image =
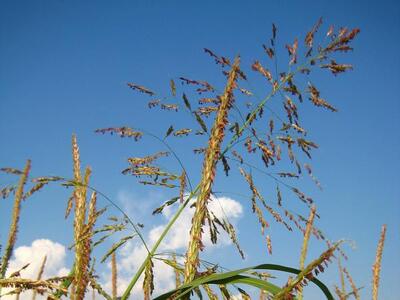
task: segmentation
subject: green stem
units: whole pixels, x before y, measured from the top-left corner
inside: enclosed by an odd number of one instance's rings
[[[189,195],[185,202],[181,206],[167,225],[157,241],[154,245],[131,281],[123,294],[120,299],[124,300],[128,299],[131,291],[135,285],[139,278],[143,272],[148,262],[155,253],[162,241],[165,237],[173,225],[179,217],[185,208],[193,197],[198,191],[201,185],[198,185]]]

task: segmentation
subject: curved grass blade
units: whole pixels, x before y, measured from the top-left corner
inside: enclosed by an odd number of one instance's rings
[[[301,270],[280,265],[274,264],[261,264],[261,265],[240,269],[233,271],[218,274],[214,274],[194,280],[188,284],[183,285],[179,288],[159,296],[153,300],[167,300],[172,295],[176,295],[177,299],[185,295],[198,286],[205,284],[244,284],[263,289],[275,295],[283,290],[281,288],[263,280],[257,278],[241,275],[243,273],[254,270],[273,270],[296,274],[301,273]],[[328,300],[335,300],[326,285],[314,277],[313,279],[309,280],[319,287]]]

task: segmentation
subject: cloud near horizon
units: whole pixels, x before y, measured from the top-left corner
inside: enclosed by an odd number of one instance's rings
[[[23,278],[36,279],[44,257],[47,256],[47,258],[42,278],[47,278],[57,276],[64,276],[68,274],[69,270],[65,265],[66,255],[66,250],[65,246],[47,239],[35,239],[30,246],[21,246],[16,248],[10,261],[6,276],[7,276],[21,269],[24,265],[29,264],[27,268],[21,271],[21,277]],[[20,300],[28,300],[32,299],[32,292],[28,291],[20,295]],[[15,295],[7,296],[1,298],[7,300],[15,299]],[[37,299],[47,299],[43,296],[37,295]],[[3,289],[1,293],[6,293],[11,289]]]

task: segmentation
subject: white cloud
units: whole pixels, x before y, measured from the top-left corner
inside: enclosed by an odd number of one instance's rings
[[[145,247],[143,245],[139,245],[129,242],[125,247],[118,252],[118,285],[119,293],[125,290],[130,280],[145,258],[147,254]],[[189,232],[194,208],[186,208],[172,228],[158,249],[158,253],[177,251],[183,253],[189,241]],[[209,204],[209,208],[215,215],[218,219],[228,218],[231,223],[235,223],[242,215],[243,211],[241,204],[233,199],[226,197],[214,197]],[[159,261],[154,261],[155,290],[155,294],[161,293],[173,289],[175,286],[174,273],[172,268]],[[149,232],[146,240],[149,246],[153,245],[158,239],[165,227],[168,221],[176,211],[176,208],[166,207],[163,212],[164,224],[152,228]],[[217,247],[211,243],[208,226],[204,227],[204,243],[211,252],[213,248],[225,246],[231,243],[229,237],[225,234],[220,235]],[[132,291],[132,298],[140,298],[142,295],[142,278]],[[104,277],[105,281],[105,288],[110,291],[111,287],[109,271]]]
[[[65,246],[47,239],[37,239],[32,242],[31,246],[21,246],[15,249],[13,257],[10,261],[8,270],[7,271],[7,276],[18,270],[25,265],[29,263],[29,265],[26,269],[21,271],[21,277],[25,278],[36,279],[44,257],[47,256],[44,272],[42,278],[46,278],[56,276],[63,276],[68,274],[69,270],[65,267],[66,251]],[[32,295],[32,292],[26,292],[20,295],[20,299],[23,300],[31,299]],[[5,296],[1,299],[15,299],[15,296]],[[38,296],[37,299],[44,299],[46,298]],[[8,292],[3,288],[2,293]]]
[[[144,217],[147,217],[149,212],[156,204],[163,200],[162,194],[156,191],[152,191],[145,196],[141,195],[140,197],[131,191],[129,190],[122,190],[118,192],[117,197],[118,201],[122,204],[123,211],[133,219],[138,220]]]

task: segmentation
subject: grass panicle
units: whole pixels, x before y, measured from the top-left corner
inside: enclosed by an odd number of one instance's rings
[[[190,238],[186,256],[185,269],[185,283],[189,282],[195,278],[196,273],[199,262],[199,251],[203,248],[202,241],[202,226],[203,228],[206,213],[207,201],[208,203],[211,193],[211,188],[213,184],[216,170],[215,171],[217,160],[218,162],[222,142],[225,134],[225,129],[228,122],[227,118],[228,112],[232,105],[233,97],[233,91],[236,87],[236,81],[237,79],[240,59],[237,57],[229,73],[228,80],[223,94],[220,98],[220,103],[211,133],[203,164],[202,175],[200,185],[200,191],[195,206],[195,210],[190,231]]]
[[[378,293],[380,277],[381,263],[383,252],[384,245],[386,234],[386,230],[387,226],[383,225],[381,229],[380,239],[379,240],[376,252],[375,261],[372,268],[373,277],[372,280],[372,298],[373,300],[377,300],[378,298]]]
[[[3,279],[5,277],[6,273],[13,250],[16,242],[18,230],[18,226],[20,217],[21,209],[21,201],[23,200],[24,190],[25,185],[30,171],[31,165],[31,161],[27,160],[26,164],[23,171],[20,175],[20,179],[15,193],[13,210],[12,213],[12,218],[8,233],[8,237],[6,247],[2,259],[1,264],[0,275],[0,279]],[[0,293],[1,291],[1,284],[0,286]]]
[[[326,268],[326,265],[331,259],[334,253],[339,246],[341,242],[338,242],[321,254],[320,257],[314,260],[305,267],[295,278],[290,280],[284,288],[275,296],[274,300],[284,300],[291,296],[293,291],[299,292],[299,287],[304,285],[315,276],[319,273],[324,271],[324,264]]]
[[[83,300],[86,292],[89,281],[89,274],[88,272],[91,254],[91,238],[96,217],[96,192],[92,193],[88,209],[87,200],[87,192],[91,170],[90,168],[86,168],[82,179],[79,149],[75,135],[73,135],[72,140],[73,172],[75,185],[75,187],[73,194],[75,205],[74,227],[75,253],[74,285],[72,289],[75,295],[75,300]]]
[[[151,296],[154,290],[154,275],[153,271],[154,265],[151,259],[148,262],[145,270],[143,284],[144,300],[150,300],[151,298]]]

